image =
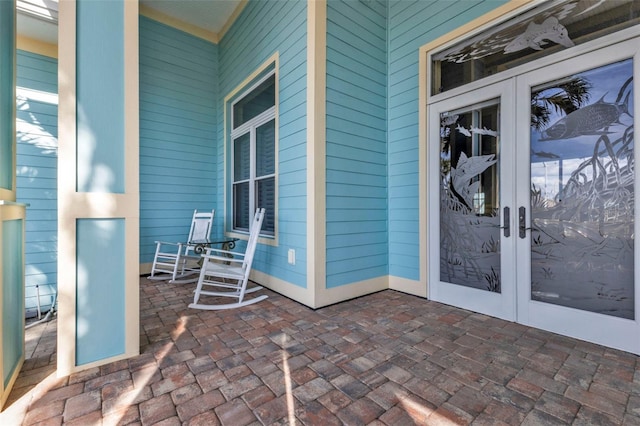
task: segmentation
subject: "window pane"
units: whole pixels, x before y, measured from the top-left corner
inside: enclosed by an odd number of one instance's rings
[[[637,24],[640,20],[640,1],[632,0],[598,1],[569,0],[561,2],[543,2],[540,6],[516,16],[504,23],[494,26],[482,33],[456,44],[432,56],[432,94],[436,94],[523,64],[539,58],[586,42],[602,36]]]
[[[249,179],[250,175],[250,133],[247,133],[234,140],[234,162],[233,166],[234,174],[234,182]]]
[[[256,129],[256,177],[258,177],[275,173],[275,120],[272,120]]]
[[[257,208],[265,208],[266,212],[261,233],[265,234],[273,234],[275,230],[275,178],[271,177],[257,181]]]
[[[501,270],[499,184],[499,99],[480,107],[473,107],[454,113],[441,113],[441,119],[440,136],[440,280],[446,282],[501,294]]]
[[[635,205],[634,119],[633,58],[572,75],[532,89],[531,100],[531,300],[635,320],[634,249]]]
[[[275,75],[272,75],[233,106],[233,128],[236,128],[262,113],[275,105]]]
[[[233,185],[234,221],[233,229],[249,230],[250,219],[249,218],[249,182],[237,184]]]

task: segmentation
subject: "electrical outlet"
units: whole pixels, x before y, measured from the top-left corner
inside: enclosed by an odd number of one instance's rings
[[[289,249],[288,252],[288,263],[292,265],[295,265],[295,250],[293,249]]]

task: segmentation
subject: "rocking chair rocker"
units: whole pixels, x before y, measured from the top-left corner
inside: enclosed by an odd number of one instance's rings
[[[170,283],[190,283],[198,280],[192,276],[200,272],[200,267],[197,262],[201,259],[198,250],[201,249],[198,245],[191,242],[205,241],[209,238],[211,231],[215,210],[200,212],[194,210],[190,231],[186,241],[177,243],[160,241],[156,241],[156,250],[152,267],[151,274],[147,279],[154,280],[169,280]]]
[[[193,309],[216,310],[229,309],[249,305],[266,299],[268,295],[262,295],[245,301],[245,294],[254,292],[264,288],[259,286],[247,290],[247,285],[254,255],[265,212],[264,207],[256,211],[252,223],[246,249],[244,253],[208,248],[206,254],[202,255],[203,261],[197,286],[195,291],[194,302],[188,306]],[[227,304],[203,304],[199,302],[202,295],[207,296],[225,297],[236,299],[236,302]],[[213,287],[215,290],[203,290],[204,286]]]

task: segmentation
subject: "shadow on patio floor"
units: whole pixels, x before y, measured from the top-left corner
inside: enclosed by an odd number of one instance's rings
[[[356,425],[465,424],[640,424],[640,366],[635,355],[538,330],[388,290],[314,311],[268,290],[269,298],[257,304],[229,311],[197,311],[186,308],[192,297],[193,286],[151,282],[141,277],[141,355],[58,379],[54,373],[55,354],[25,363],[11,398],[13,402],[0,416],[0,424],[46,424],[218,424],[239,426],[254,424]]]

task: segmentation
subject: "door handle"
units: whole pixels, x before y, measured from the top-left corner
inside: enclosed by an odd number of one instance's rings
[[[500,228],[502,228],[504,233],[504,237],[508,238],[509,236],[510,238],[510,208],[508,207],[504,207],[503,212],[503,222],[504,226]]]
[[[524,206],[520,206],[522,207],[519,207],[519,237],[522,239],[526,238],[526,231],[532,229],[526,227],[526,209]]]

